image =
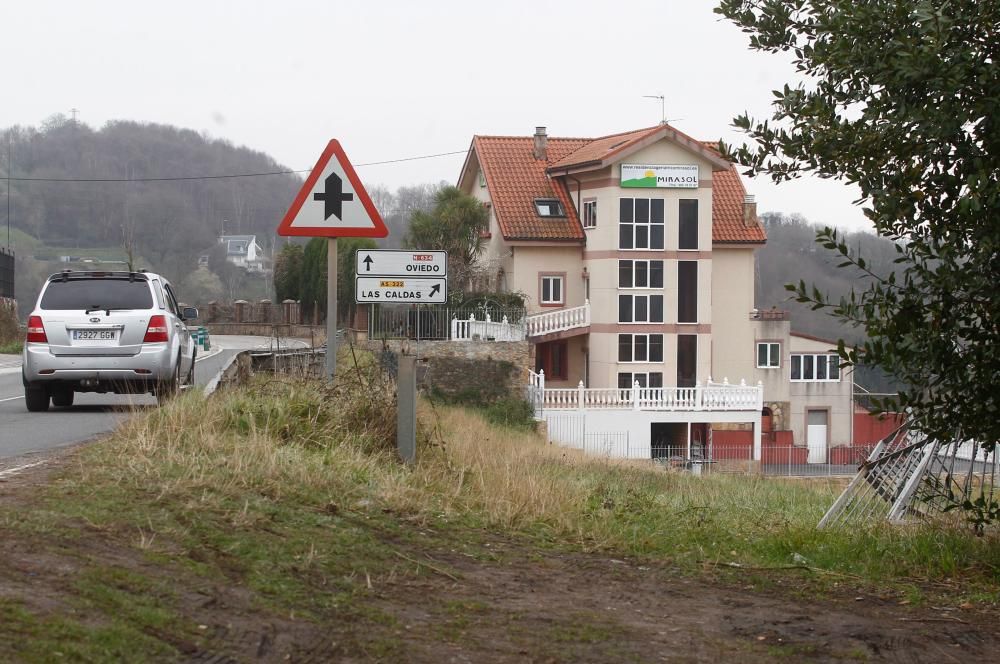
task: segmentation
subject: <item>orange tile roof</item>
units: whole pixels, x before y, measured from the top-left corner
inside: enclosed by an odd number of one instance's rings
[[[549,176],[547,172],[551,169],[605,161],[655,135],[659,130],[666,130],[694,143],[689,137],[669,127],[657,126],[593,139],[547,137],[546,160],[536,160],[533,155],[533,137],[476,136],[473,140],[473,148],[484,172],[496,216],[504,239],[511,240],[585,241],[585,234],[569,193],[562,178]],[[731,164],[727,170],[716,170],[713,174],[713,243],[762,243],[767,240],[762,225],[746,226],[743,219],[744,188],[738,172]],[[568,214],[565,218],[540,217],[533,204],[536,198],[558,198]],[[718,163],[721,159],[714,143],[697,142],[699,148],[711,152],[710,158]]]
[[[713,243],[766,243],[766,233],[761,223],[748,227],[744,222],[743,204],[746,193],[739,173],[734,165],[727,171],[717,171],[713,174],[712,189],[712,207],[713,211],[712,230]]]
[[[495,213],[504,238],[510,240],[560,240],[583,241],[585,236],[574,206],[562,182],[548,177],[545,171],[550,162],[535,159],[533,155],[533,137],[475,136],[473,145],[485,175]],[[550,160],[559,159],[587,143],[589,139],[571,139],[549,138],[547,142],[547,156]],[[561,218],[539,217],[533,201],[538,198],[559,198],[568,216]]]
[[[552,168],[561,168],[600,161],[617,153],[648,136],[656,133],[661,127],[657,126],[633,131],[615,134],[590,140],[580,147],[561,159],[554,160],[548,167]]]

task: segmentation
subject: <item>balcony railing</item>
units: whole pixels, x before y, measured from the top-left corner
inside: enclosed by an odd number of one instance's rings
[[[749,316],[750,320],[773,321],[786,321],[790,320],[791,316],[789,311],[781,310],[775,308],[767,310],[761,310],[755,309],[750,312]]]
[[[527,317],[527,336],[540,336],[572,329],[589,326],[591,320],[589,300],[586,300],[584,305],[576,307],[559,309],[554,311],[531,315]]]
[[[703,386],[697,383],[695,387],[642,387],[636,382],[629,388],[585,388],[582,382],[575,388],[546,388],[544,372],[530,372],[526,395],[538,415],[544,410],[642,410],[675,411],[759,411],[763,408],[763,386],[760,382],[755,386],[747,386],[743,380],[739,385],[730,385],[727,380],[722,383],[709,382]]]
[[[523,321],[517,324],[510,323],[508,318],[505,314],[501,321],[493,321],[491,317],[487,312],[483,320],[477,320],[472,313],[468,319],[453,318],[451,322],[451,340],[456,341],[486,340],[507,342],[516,341],[523,341],[525,337],[525,325]]]

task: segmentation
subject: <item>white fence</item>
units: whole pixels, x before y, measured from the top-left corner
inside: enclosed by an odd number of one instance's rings
[[[452,318],[450,340],[457,341],[486,340],[511,342],[516,341],[523,341],[525,337],[525,323],[514,324],[510,323],[508,318],[505,314],[500,322],[493,321],[489,313],[486,314],[483,320],[477,320],[474,313],[467,319]]]
[[[763,407],[763,387],[761,382],[756,386],[748,386],[743,381],[738,385],[730,385],[727,381],[692,387],[662,387],[654,388],[640,387],[636,381],[631,388],[585,388],[582,382],[575,388],[546,388],[544,372],[530,372],[526,398],[535,406],[537,412],[547,410],[629,410],[688,411],[760,411]]]
[[[554,311],[527,316],[527,336],[539,336],[577,328],[589,326],[591,321],[589,299],[584,305],[576,307],[559,309]]]
[[[785,477],[819,478],[828,477],[850,477],[856,473],[861,463],[870,451],[870,447],[834,448],[828,451],[822,462],[810,463],[806,460],[808,451],[804,446],[786,445],[764,447],[761,460],[754,460],[752,444],[712,444],[692,446],[689,454],[686,444],[637,445],[626,432],[615,431],[585,432],[582,418],[577,420],[546,417],[551,432],[561,436],[572,437],[578,442],[563,446],[581,451],[588,457],[646,462],[672,470],[687,471],[697,474],[746,474]]]

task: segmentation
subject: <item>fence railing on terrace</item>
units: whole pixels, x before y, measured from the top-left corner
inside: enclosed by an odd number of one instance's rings
[[[499,321],[494,321],[489,313],[486,313],[483,320],[478,320],[473,312],[467,319],[452,318],[450,340],[457,341],[486,340],[499,341],[523,341],[525,337],[525,327],[523,322],[517,324],[511,323],[506,315]]]
[[[585,432],[580,429],[579,444],[563,446],[580,450],[589,457],[647,463],[675,471],[689,471],[696,474],[747,474],[790,477],[846,477],[854,475],[871,450],[871,446],[837,447],[828,449],[821,462],[807,463],[808,449],[803,446],[788,445],[763,447],[761,461],[753,460],[753,445],[709,444],[693,445],[689,454],[686,444],[668,444],[638,445],[628,437],[627,432]],[[566,422],[561,425],[582,427],[581,423]]]
[[[524,328],[525,312],[523,308],[511,307],[457,307],[426,305],[380,305],[372,305],[368,320],[368,335],[372,339],[451,340],[462,341],[476,339],[498,341],[518,341],[524,339]]]
[[[570,308],[565,308],[543,313],[527,316],[527,336],[538,336],[589,326],[591,321],[590,303],[587,299],[584,305]]]
[[[694,387],[642,387],[636,381],[631,388],[585,388],[582,381],[574,388],[546,388],[544,370],[537,373],[530,371],[526,397],[538,413],[547,409],[568,410],[655,410],[678,411],[760,411],[763,407],[763,387],[761,382],[756,386],[747,386],[742,380],[739,385],[709,382],[704,387],[698,384]]]

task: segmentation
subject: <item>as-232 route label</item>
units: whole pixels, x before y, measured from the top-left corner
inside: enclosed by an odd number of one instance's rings
[[[369,277],[357,276],[356,281],[356,302],[361,303],[445,303],[447,299],[447,279],[438,277]]]

